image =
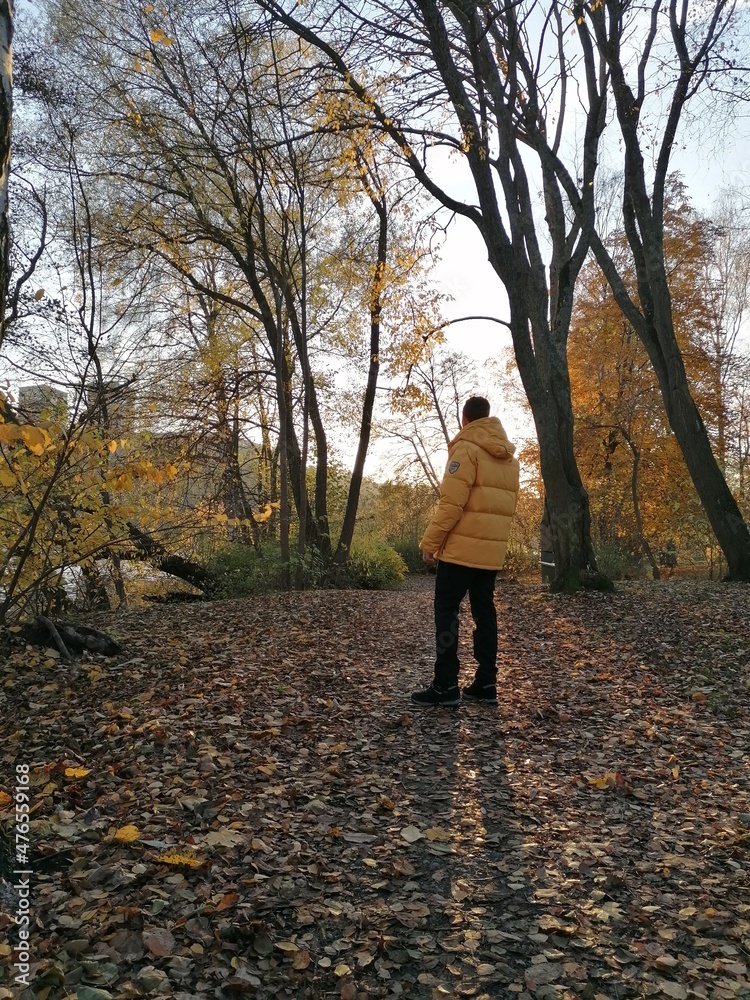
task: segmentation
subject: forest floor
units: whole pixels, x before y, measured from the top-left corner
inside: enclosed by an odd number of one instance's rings
[[[0,997],[97,1000],[150,996],[189,998],[487,998],[610,1000],[634,997],[750,997],[750,587],[682,581],[621,584],[614,594],[551,595],[540,586],[499,584],[500,705],[421,710],[409,705],[409,692],[431,679],[431,585],[398,592],[315,592],[131,611],[90,621],[121,638],[123,655],[70,665],[31,647],[11,653],[0,674],[2,781],[0,817],[14,853],[12,797],[28,775],[34,854],[5,858],[6,881],[0,884]],[[19,985],[14,915],[24,910],[9,884],[14,867],[31,870],[29,988]],[[463,682],[471,680],[471,629],[466,619],[462,631]]]

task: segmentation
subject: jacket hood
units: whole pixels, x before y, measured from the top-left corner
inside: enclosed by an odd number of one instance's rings
[[[500,420],[496,417],[490,416],[473,421],[466,425],[451,442],[451,447],[459,440],[468,441],[480,447],[493,457],[499,459],[511,459],[515,452],[515,445],[509,441]]]

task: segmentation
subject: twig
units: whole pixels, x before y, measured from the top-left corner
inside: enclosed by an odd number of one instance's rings
[[[39,615],[38,620],[46,627],[58,650],[62,658],[71,663],[74,662],[74,658],[69,652],[56,627],[52,621],[43,615]]]

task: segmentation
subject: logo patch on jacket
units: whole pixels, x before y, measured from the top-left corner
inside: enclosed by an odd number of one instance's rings
[[[452,461],[449,465],[449,473],[453,474],[460,468],[460,463],[456,461]]]

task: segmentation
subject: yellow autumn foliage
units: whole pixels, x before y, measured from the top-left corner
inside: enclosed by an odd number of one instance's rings
[[[89,769],[81,767],[67,767],[64,773],[66,777],[77,779],[85,777],[90,773]]]
[[[164,864],[176,866],[184,866],[194,868],[200,867],[205,860],[194,855],[182,852],[170,851],[157,856],[155,860]]]
[[[124,843],[128,843],[136,841],[140,836],[140,831],[133,825],[126,825],[115,832],[113,840]]]
[[[68,426],[50,421],[24,424],[0,420],[0,611],[0,620],[22,614],[31,615],[47,609],[47,594],[62,586],[65,567],[91,565],[109,546],[127,543],[130,534],[127,522],[135,520],[147,530],[164,509],[160,494],[171,489],[179,466],[144,452],[143,442],[114,439],[97,426]]]
[[[596,544],[600,549],[613,550],[653,563],[668,538],[674,540],[681,550],[697,543],[709,529],[677,443],[670,431],[659,386],[644,347],[614,301],[609,285],[596,264],[589,262],[581,272],[568,349],[568,358],[575,425],[576,456],[589,494]],[[705,333],[710,325],[709,299],[702,278],[710,250],[703,221],[690,210],[679,178],[671,180],[665,212],[665,259],[669,276],[676,336],[682,350],[693,395],[710,428],[716,425],[721,402],[716,391],[711,359],[705,349]],[[634,285],[634,275],[626,270],[627,280]],[[624,252],[615,239],[613,252]]]

